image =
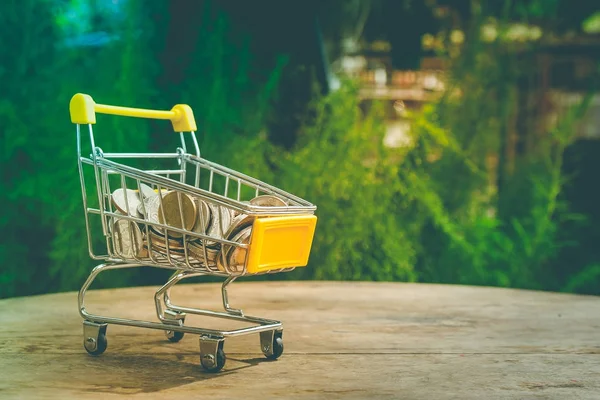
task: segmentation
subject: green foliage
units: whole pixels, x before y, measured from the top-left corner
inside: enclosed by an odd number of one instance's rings
[[[593,264],[584,268],[584,269],[570,277],[566,285],[564,286],[563,291],[568,292],[574,292],[593,295],[599,295],[600,293],[599,287],[600,287],[600,264]]]
[[[212,12],[210,1],[206,3],[196,22],[198,27],[192,42],[193,47],[190,51],[189,65],[185,64],[185,80],[175,80],[166,87],[157,102],[160,108],[169,108],[175,103],[189,104],[194,111],[202,156],[210,160],[261,178],[267,180],[272,180],[272,172],[266,161],[268,153],[273,151],[266,140],[265,124],[270,110],[271,102],[275,96],[287,59],[283,56],[279,57],[271,71],[258,73],[254,67],[255,57],[251,52],[248,41],[232,38],[230,33],[231,29],[227,16]],[[179,138],[175,135],[166,135],[162,132],[151,145],[154,150],[158,151],[179,146]]]
[[[51,221],[44,219],[39,211],[46,207],[48,198],[44,199],[44,182],[38,174],[39,169],[50,168],[48,162],[55,156],[45,151],[42,144],[50,142],[47,136],[48,121],[39,117],[48,114],[56,114],[60,106],[53,101],[49,103],[37,102],[38,98],[50,100],[59,86],[53,80],[52,71],[41,66],[55,61],[57,57],[52,39],[56,37],[49,6],[44,2],[26,0],[22,1],[9,1],[9,12],[0,12],[0,23],[3,27],[0,37],[0,89],[0,125],[3,129],[0,150],[0,167],[3,172],[3,194],[0,206],[3,211],[0,217],[0,226],[3,236],[0,246],[0,296],[9,296],[31,291],[40,292],[49,287],[48,282],[37,275],[38,268],[47,267],[48,241],[53,234]]]
[[[265,160],[270,149],[266,140],[265,123],[271,101],[275,95],[286,59],[281,56],[272,70],[264,79],[253,79],[253,58],[247,42],[236,42],[229,39],[227,33],[230,29],[227,19],[221,14],[214,22],[214,30],[201,30],[187,80],[177,89],[180,100],[189,104],[194,110],[202,137],[201,144],[202,155],[211,160],[253,176],[258,176],[266,180],[272,179],[271,171]],[[208,24],[209,13],[205,13],[201,25]]]
[[[55,202],[51,195],[55,195],[57,191],[50,187],[45,188],[50,205],[46,209],[45,215],[49,217],[56,230],[51,245],[48,273],[62,290],[77,288],[89,273],[93,263],[89,258],[81,198],[81,190],[76,167],[75,136],[74,126],[70,124],[64,111],[70,97],[77,92],[89,93],[103,103],[151,107],[147,99],[153,94],[152,81],[154,73],[148,47],[152,32],[145,24],[139,2],[128,2],[130,18],[118,33],[124,39],[99,49],[76,49],[64,54],[69,63],[56,66],[56,74],[62,85],[59,98],[62,111],[55,116],[55,125],[63,127],[64,133],[50,127],[50,135],[56,135],[44,147],[59,154],[55,162],[57,167],[43,172],[46,182],[53,185],[60,181],[61,202]],[[96,144],[105,151],[149,151],[149,124],[138,120],[98,115],[98,123],[94,128]],[[126,283],[133,273],[114,275],[108,280],[101,276],[99,284],[114,286]],[[93,175],[89,169],[86,177],[88,197],[93,204],[97,204]],[[91,151],[87,131],[83,131],[83,155],[87,156]],[[98,249],[104,242],[103,235],[94,235],[91,242]],[[73,72],[72,65],[86,66]],[[143,27],[142,36],[136,32]],[[110,81],[114,85],[105,85]]]
[[[278,186],[318,204],[319,220],[309,268],[297,272],[293,277],[325,279],[378,280],[415,280],[413,268],[415,251],[402,226],[402,219],[393,211],[403,203],[398,196],[397,174],[399,169],[392,159],[390,151],[383,147],[383,136],[385,132],[381,110],[376,108],[363,116],[359,108],[357,88],[348,86],[323,99],[316,100],[310,112],[313,116],[301,132],[297,146],[278,160]]]
[[[526,95],[523,85],[535,71],[535,45],[520,46],[500,40],[483,42],[479,37],[481,26],[476,20],[471,35],[461,47],[459,54],[449,54],[452,67],[448,77],[449,86],[441,99],[411,116],[412,146],[394,151],[382,147],[382,116],[375,111],[362,115],[358,111],[357,95],[350,86],[315,102],[298,143],[277,165],[277,180],[280,186],[309,199],[319,206],[319,222],[309,268],[295,273],[291,277],[331,279],[404,280],[518,287],[536,289],[597,291],[597,267],[571,266],[565,271],[564,248],[577,246],[577,238],[586,233],[577,228],[586,217],[571,212],[561,195],[565,179],[561,168],[565,150],[573,142],[576,124],[587,108],[590,96],[564,116],[557,126],[546,132],[535,131],[535,124],[530,121],[515,129],[517,111],[526,119],[543,117],[517,108],[520,96]],[[529,135],[534,142],[522,153],[507,157],[516,133],[525,138]],[[538,3],[532,3],[531,16],[539,12]]]
[[[595,34],[600,33],[600,11],[598,11],[591,15],[583,21],[582,26],[583,31],[590,34]]]
[[[412,200],[424,214],[425,220],[420,231],[423,250],[419,252],[416,270],[420,280],[436,282],[507,286],[559,290],[564,287],[563,261],[559,257],[563,248],[575,244],[560,228],[573,221],[581,221],[584,217],[570,212],[560,195],[565,180],[562,174],[563,154],[574,138],[576,122],[587,108],[589,96],[562,119],[561,123],[552,130],[535,136],[535,143],[521,155],[507,161],[505,154],[515,132],[513,123],[516,113],[517,95],[524,96],[522,82],[532,72],[533,60],[526,51],[519,56],[508,46],[499,42],[488,44],[480,42],[475,34],[465,45],[450,74],[450,87],[441,101],[425,108],[413,121],[414,147],[405,157],[413,162],[399,167]],[[522,138],[534,132],[521,131]],[[479,32],[477,24],[471,31]],[[525,129],[531,129],[534,124],[528,124]]]
[[[533,69],[526,50],[519,58],[499,40],[482,44],[468,35],[481,29],[480,25],[468,30],[466,42],[457,43],[448,89],[442,99],[412,116],[412,143],[400,149],[384,148],[385,123],[379,104],[362,111],[356,86],[349,82],[327,97],[314,96],[294,147],[286,150],[269,143],[266,126],[287,59],[281,57],[269,72],[257,76],[248,43],[231,37],[227,18],[204,12],[193,35],[190,63],[184,66],[185,79],[177,80],[165,73],[164,53],[171,43],[162,43],[167,28],[152,19],[167,12],[168,2],[129,1],[119,22],[80,18],[93,12],[85,8],[77,18],[67,12],[93,4],[82,0],[67,1],[68,9],[54,9],[47,0],[11,0],[2,5],[0,43],[0,124],[3,128],[0,150],[4,195],[1,200],[0,228],[4,235],[0,245],[0,297],[78,289],[94,264],[88,254],[75,149],[75,135],[65,107],[75,92],[89,93],[101,103],[165,109],[176,103],[190,103],[199,125],[202,156],[273,184],[317,204],[319,220],[309,266],[287,274],[269,276],[264,279],[401,280],[507,286],[597,293],[600,284],[598,260],[564,271],[563,249],[585,234],[578,226],[586,217],[572,213],[560,195],[565,181],[562,171],[563,154],[573,139],[573,126],[581,116],[589,97],[525,154],[509,162],[505,157],[519,93],[518,84]],[[100,115],[95,129],[97,145],[106,151],[160,151],[178,146],[178,136],[170,134],[168,125]],[[97,28],[108,29],[118,39],[99,47],[65,47],[65,40]],[[102,286],[157,283],[162,277],[147,271],[113,274],[98,283]],[[538,1],[512,11],[542,18],[546,12]],[[92,245],[101,246],[103,238],[95,236]],[[88,198],[97,196],[90,184]],[[84,156],[91,150],[84,139]]]
[[[76,160],[75,129],[69,122],[67,108],[71,96],[78,92],[89,93],[100,103],[163,109],[169,108],[175,103],[188,103],[193,107],[200,131],[204,134],[203,153],[211,159],[253,175],[268,178],[271,172],[265,161],[270,148],[266,143],[263,125],[270,102],[286,59],[281,58],[273,71],[262,80],[251,79],[252,59],[246,43],[232,42],[228,37],[227,20],[220,16],[215,32],[205,23],[198,33],[194,62],[187,80],[173,84],[166,94],[158,88],[160,38],[165,35],[164,27],[152,23],[152,15],[165,13],[168,2],[156,2],[148,6],[142,1],[128,1],[118,22],[96,18],[89,1],[74,0],[64,3],[57,9],[51,1],[24,0],[1,4],[0,21],[4,27],[0,34],[0,88],[0,123],[3,128],[0,159],[6,196],[2,198],[1,230],[6,233],[0,245],[0,297],[78,289],[95,263],[89,256]],[[164,150],[178,147],[178,137],[170,132],[168,122],[153,124],[141,120],[99,115],[94,130],[97,144],[106,152]],[[163,274],[145,271],[122,272],[98,279],[99,287],[155,283],[164,278]],[[94,29],[107,30],[115,39],[99,47],[83,45],[67,46]],[[92,172],[87,170],[88,200],[97,205]],[[101,249],[104,238],[96,233],[91,240],[94,248]],[[83,135],[83,156],[91,152],[86,130]],[[92,228],[98,233],[98,220]]]

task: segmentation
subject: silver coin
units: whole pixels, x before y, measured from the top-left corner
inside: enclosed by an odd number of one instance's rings
[[[138,216],[138,205],[140,204],[140,200],[137,192],[133,190],[120,188],[114,191],[111,195],[112,202],[118,210],[124,214],[128,214],[131,216]]]
[[[254,198],[250,200],[250,204],[255,206],[276,207],[280,207],[288,205],[284,200],[276,196],[272,195],[262,195]]]
[[[234,210],[236,211],[232,210],[232,216],[233,218],[237,217],[237,216],[242,214],[242,212],[240,211]],[[251,203],[248,201],[242,201],[241,203],[249,205]]]
[[[139,196],[143,199],[159,195],[155,192],[153,188],[145,184],[141,183],[140,182],[139,188],[141,196]]]
[[[142,251],[143,245],[142,234],[137,224],[131,221],[123,219],[119,219],[114,223],[113,228],[114,250],[120,256],[124,258],[133,258],[138,256]]]
[[[231,210],[228,208],[212,204],[208,204],[211,210],[212,218],[210,227],[207,235],[212,238],[221,239],[226,238],[229,230],[231,228],[233,217]],[[213,247],[219,246],[220,242],[216,241],[212,241],[208,240],[205,245]]]
[[[156,195],[148,198],[144,198],[143,205],[140,201],[140,205],[138,206],[138,210],[145,220],[151,223],[157,224],[159,221],[158,214],[161,202],[161,198],[157,193]]]
[[[141,184],[140,187],[142,191],[142,199],[138,205],[137,210],[140,216],[145,217],[147,212],[145,209],[147,204],[150,203],[152,214],[153,216],[155,210],[158,216],[158,206],[160,206],[160,197],[157,191],[154,190],[147,185]],[[164,197],[169,191],[162,189],[160,194]],[[158,222],[157,216],[153,221]],[[158,203],[158,205],[155,204]]]
[[[117,209],[115,209],[114,212],[114,214],[121,215],[127,215],[126,213],[122,212]],[[115,224],[113,223],[119,219],[115,218],[114,219],[109,227],[109,229],[112,229],[112,225]]]
[[[197,216],[196,221],[193,227],[192,232],[198,233],[206,235],[209,227],[213,218],[212,210],[207,203],[200,199],[195,198],[197,212]],[[191,239],[196,239],[198,238],[191,237]]]
[[[141,201],[137,208],[137,211],[140,216],[145,219],[145,212],[144,201]]]

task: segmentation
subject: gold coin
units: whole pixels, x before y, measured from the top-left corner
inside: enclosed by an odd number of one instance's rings
[[[165,239],[163,235],[155,233],[153,230],[149,230],[149,239],[148,243],[151,247],[158,246],[164,249],[168,248],[171,250],[183,250],[184,248],[183,244],[176,240],[169,238]]]
[[[131,216],[138,216],[138,205],[140,204],[140,200],[137,192],[131,189],[127,189],[119,188],[114,191],[111,195],[112,203],[116,206],[117,210],[124,214],[128,214]]]
[[[254,198],[250,200],[250,204],[257,206],[274,207],[278,207],[287,206],[287,203],[282,199],[276,196],[272,195],[262,195]]]
[[[143,247],[142,234],[137,224],[131,221],[123,219],[119,219],[114,223],[113,228],[114,250],[120,256],[124,258],[133,258],[138,256],[141,252]]]
[[[230,266],[233,265],[237,268],[237,267],[242,268],[246,260],[246,256],[248,249],[240,247],[236,247],[232,246],[232,250],[230,252],[229,260]],[[252,232],[252,228],[248,227],[239,233],[237,237],[232,241],[238,242],[242,244],[249,244]]]
[[[188,252],[190,256],[201,264],[212,266],[216,266],[216,259],[218,255],[219,250],[211,248],[207,246],[205,247],[201,244],[188,243]]]
[[[157,247],[153,247],[151,251],[147,246],[144,246],[142,250],[140,258],[143,258],[152,260],[152,261],[160,263],[160,262],[164,262],[165,258],[165,257],[162,252],[162,250],[159,252]]]
[[[225,235],[225,239],[226,238],[230,240],[242,230],[253,225],[255,217],[249,216],[244,214],[240,214],[231,220],[230,226]]]
[[[148,247],[147,247],[144,245],[138,254],[138,257],[144,259],[149,259],[149,252]]]
[[[195,204],[193,198],[186,194],[174,191],[166,194],[162,199],[162,204],[160,204],[158,212],[158,219],[160,223],[177,228],[188,230],[191,230],[195,223],[197,215],[196,205]],[[174,237],[181,237],[183,236],[180,232],[169,231],[168,234]]]
[[[217,260],[217,266],[221,271],[234,272],[242,272],[245,266],[248,249],[242,247],[231,245],[224,245]],[[252,227],[248,227],[239,232],[230,240],[242,244],[249,244],[252,231]]]

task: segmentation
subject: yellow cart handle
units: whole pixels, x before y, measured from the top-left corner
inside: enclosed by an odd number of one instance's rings
[[[164,111],[124,107],[100,104],[95,103],[91,96],[79,93],[73,96],[70,102],[70,112],[72,124],[96,124],[96,113],[116,115],[141,118],[158,119],[171,121],[175,132],[189,132],[196,131],[197,129],[192,109],[188,105],[182,104],[175,105],[170,111]]]

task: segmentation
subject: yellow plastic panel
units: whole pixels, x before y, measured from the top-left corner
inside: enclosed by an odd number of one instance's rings
[[[254,221],[247,266],[247,272],[253,274],[281,268],[296,267],[303,267],[307,265],[317,222],[317,217],[313,215],[298,215],[296,216],[258,218]]]

